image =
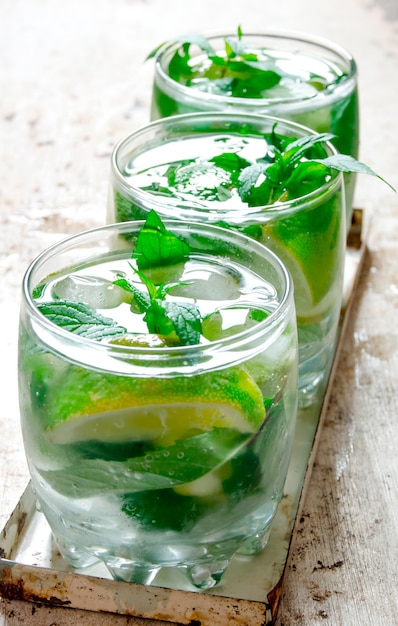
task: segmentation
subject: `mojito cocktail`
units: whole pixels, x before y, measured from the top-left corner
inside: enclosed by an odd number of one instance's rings
[[[148,584],[163,567],[181,567],[193,585],[204,590],[217,584],[235,552],[252,555],[264,547],[285,483],[294,432],[297,402],[297,330],[290,277],[278,259],[258,243],[242,235],[209,225],[163,222],[151,211],[146,221],[113,225],[77,235],[48,249],[33,262],[24,278],[19,347],[19,378],[22,430],[33,487],[64,559],[78,569],[102,560],[116,579]]]
[[[273,250],[287,266],[294,283],[300,350],[299,369],[300,404],[310,405],[327,379],[327,373],[335,342],[342,297],[345,245],[344,192],[341,172],[331,169],[322,159],[336,155],[333,146],[311,130],[276,118],[239,114],[203,113],[171,117],[156,121],[124,138],[116,147],[113,154],[109,214],[109,221],[120,221],[144,217],[151,206],[164,216],[217,224],[229,229],[240,230]]]
[[[359,113],[356,64],[349,52],[335,43],[310,34],[285,31],[273,31],[261,33],[244,33],[239,28],[237,33],[214,34],[209,36],[195,35],[181,36],[160,46],[156,53],[151,112],[151,120],[172,115],[201,111],[245,112],[255,114],[267,114],[294,121],[322,133],[328,132],[334,135],[331,141],[339,152],[358,158],[359,136]],[[355,183],[355,174],[345,174],[347,223],[350,224]]]

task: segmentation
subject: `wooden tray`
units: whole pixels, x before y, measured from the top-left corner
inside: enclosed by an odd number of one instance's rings
[[[181,574],[172,570],[161,572],[150,586],[121,582],[111,579],[105,567],[99,565],[83,571],[73,570],[65,563],[54,545],[50,530],[41,512],[37,510],[35,497],[29,484],[0,535],[0,592],[4,597],[61,606],[142,617],[193,626],[222,626],[239,625],[264,626],[273,623],[277,613],[288,558],[296,521],[300,516],[306,488],[309,480],[342,344],[366,248],[363,235],[363,211],[356,209],[354,213],[353,222],[348,239],[344,295],[338,339],[325,393],[315,406],[299,411],[292,457],[282,500],[273,524],[269,541],[262,553],[254,557],[234,559],[224,576],[221,584],[208,592],[199,592],[190,588]]]

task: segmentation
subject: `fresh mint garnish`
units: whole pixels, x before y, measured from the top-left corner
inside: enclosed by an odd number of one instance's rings
[[[140,279],[147,289],[147,295],[125,278],[115,280],[114,284],[133,294],[135,303],[141,313],[145,313],[144,318],[149,332],[167,337],[169,335],[176,335],[182,345],[194,345],[199,343],[202,327],[200,311],[194,303],[169,301],[165,300],[167,294],[178,286],[187,284],[182,282],[156,285],[147,275],[131,266],[132,270]],[[140,237],[144,230],[140,231]]]
[[[394,190],[392,186],[368,166],[347,155],[338,154],[326,156],[324,143],[332,139],[333,135],[329,133],[311,135],[296,139],[285,137],[276,133],[275,126],[271,133],[264,135],[267,144],[264,156],[251,163],[244,159],[231,159],[230,153],[223,153],[209,160],[230,173],[231,184],[236,184],[236,188],[240,198],[251,207],[284,202],[303,196],[322,187],[330,178],[332,170],[348,173],[361,173],[376,176]]]
[[[177,198],[196,198],[207,207],[214,201],[224,203],[237,195],[248,207],[258,207],[286,202],[300,198],[320,189],[333,177],[334,171],[372,175],[383,181],[393,189],[391,185],[365,164],[348,155],[340,154],[328,155],[325,144],[333,139],[334,135],[330,133],[310,134],[299,138],[286,136],[277,132],[278,123],[275,123],[270,133],[256,134],[256,138],[264,140],[263,153],[251,160],[240,155],[239,150],[232,152],[230,148],[206,159],[201,155],[194,156],[189,160],[185,159],[178,164],[174,162],[168,167],[168,195]],[[153,186],[157,184],[157,171],[148,175],[154,178]],[[198,177],[200,184],[194,184]],[[243,136],[247,129],[242,129]],[[220,141],[216,146],[223,146]]]
[[[188,35],[175,38],[170,43],[180,44],[170,60],[168,67],[168,74],[175,81],[204,91],[211,90],[212,93],[224,94],[232,97],[253,98],[263,98],[267,91],[280,83],[283,78],[292,77],[290,73],[283,70],[265,48],[257,49],[254,44],[246,43],[243,39],[243,32],[239,25],[236,37],[225,37],[223,41],[223,49],[216,51],[208,39],[200,35]],[[325,80],[316,73],[310,72],[306,81],[318,91],[326,88]],[[149,53],[146,59],[151,59],[159,54],[167,42],[164,42]],[[198,49],[202,54],[200,61],[195,57]]]
[[[115,281],[116,285],[126,289],[134,294],[135,301],[144,317],[149,332],[165,336],[176,335],[182,345],[194,345],[199,343],[201,332],[201,316],[198,307],[193,303],[166,301],[167,294],[182,283],[162,283],[158,286],[142,271],[146,269],[164,267],[184,261],[189,257],[189,245],[166,228],[155,210],[151,210],[142,229],[139,233],[136,244],[136,251],[133,255],[137,262],[138,270],[132,268],[146,288],[148,293],[144,294],[131,283],[125,279]]]
[[[158,269],[179,263],[187,259],[190,251],[188,244],[166,229],[162,221],[155,211],[150,211],[143,227],[139,232],[136,242],[136,249],[133,255],[139,269],[130,264],[131,269],[140,281],[140,286],[144,285],[146,292],[125,276],[119,276],[113,283],[132,296],[132,307],[135,311],[144,315],[143,319],[147,326],[149,333],[164,336],[166,344],[195,345],[200,343],[202,324],[200,309],[192,302],[166,301],[166,297],[174,288],[187,283],[179,282],[155,284],[143,270]],[[128,329],[119,325],[112,319],[103,316],[87,305],[81,302],[57,300],[50,302],[39,302],[37,306],[40,312],[56,325],[78,335],[98,341],[128,334]],[[41,285],[34,289],[32,296],[38,300],[44,291]]]
[[[162,267],[175,264],[188,258],[189,254],[189,246],[175,235],[166,229],[158,214],[152,209],[148,214],[146,221],[137,238],[135,257],[137,261],[137,265],[140,270],[157,267]]]
[[[334,136],[328,133],[308,136],[299,139],[289,138],[277,134],[274,127],[272,132],[264,136],[267,143],[267,148],[264,156],[241,171],[237,188],[240,198],[250,206],[258,206],[286,201],[303,195],[322,186],[326,181],[330,170],[322,163],[322,159],[318,159],[316,168],[312,166],[310,158],[314,152],[318,156],[326,154],[322,145]]]
[[[84,303],[61,300],[57,301],[38,303],[37,307],[41,313],[56,325],[68,331],[79,335],[89,339],[96,340],[123,335],[127,332],[124,327],[117,325],[113,319],[102,316]]]

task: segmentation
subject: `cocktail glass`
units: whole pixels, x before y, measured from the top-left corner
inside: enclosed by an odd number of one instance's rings
[[[172,115],[201,111],[245,112],[255,114],[266,114],[293,121],[313,129],[320,133],[329,132],[336,136],[331,141],[340,153],[358,157],[359,139],[359,112],[356,62],[348,51],[334,42],[312,34],[281,30],[259,33],[216,33],[204,37],[218,57],[218,63],[211,62],[207,53],[197,44],[202,43],[202,38],[197,36],[180,37],[162,45],[156,53],[151,111],[151,120]],[[355,183],[355,174],[345,174],[347,226],[351,224]],[[229,56],[229,65],[221,65],[219,59]],[[247,56],[252,52],[257,60]]]
[[[237,170],[243,165],[254,163],[254,169],[272,156],[274,148],[270,143],[274,131],[286,138],[303,138],[315,136],[315,132],[294,123],[267,116],[219,113],[198,113],[164,118],[139,129],[121,140],[115,148],[112,157],[108,220],[117,221],[143,218],[152,207],[163,217],[215,224],[243,231],[273,250],[285,263],[293,278],[299,337],[299,401],[301,406],[310,405],[324,389],[334,351],[342,298],[345,251],[344,186],[341,174],[333,170],[320,186],[310,191],[306,181],[295,186],[293,195],[285,200],[283,195],[274,203],[251,205],[241,199]],[[321,145],[327,156],[337,152],[328,141]],[[247,177],[247,185],[251,189],[251,178]],[[223,168],[224,161],[228,163],[228,169]]]
[[[274,253],[246,236],[214,226],[165,221],[166,234],[172,233],[189,251],[181,261],[169,256],[162,266],[137,271],[139,248],[137,236],[142,229],[142,221],[107,226],[70,237],[46,250],[29,266],[23,282],[19,348],[19,382],[22,431],[33,489],[65,561],[77,569],[103,561],[115,579],[149,584],[163,567],[180,567],[194,586],[203,589],[216,585],[235,553],[254,554],[264,547],[282,493],[290,458],[297,407],[297,332],[291,278]],[[178,332],[163,334],[150,327],[148,318],[162,308],[168,313]],[[198,343],[181,341],[197,324],[188,329],[191,311],[200,311],[202,328]],[[151,306],[143,314],[151,292]]]

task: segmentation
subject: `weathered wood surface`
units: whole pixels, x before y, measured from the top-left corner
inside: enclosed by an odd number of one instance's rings
[[[181,33],[242,25],[245,30],[283,27],[316,33],[338,42],[351,50],[359,66],[361,105],[361,158],[398,188],[398,80],[398,6],[394,0],[320,2],[316,0],[286,0],[280,3],[247,2],[162,0],[3,0],[0,5],[0,280],[1,345],[0,470],[0,527],[4,525],[26,484],[28,477],[19,430],[16,373],[17,328],[21,279],[28,263],[47,245],[67,235],[104,222],[110,152],[115,142],[129,131],[148,121],[152,66],[143,62],[147,53],[162,40]],[[343,350],[314,469],[294,539],[277,622],[278,626],[306,625],[387,626],[398,623],[398,533],[398,409],[398,277],[398,197],[377,179],[361,176],[355,204],[364,208],[370,225],[369,250]],[[156,624],[148,620],[47,607],[7,600],[0,603],[0,625],[8,626],[23,624],[35,626],[115,626]]]

